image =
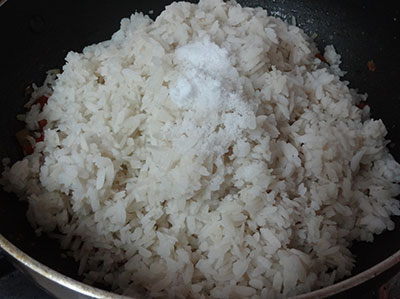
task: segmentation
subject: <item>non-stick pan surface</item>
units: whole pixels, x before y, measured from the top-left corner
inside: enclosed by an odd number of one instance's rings
[[[154,12],[151,16],[156,17],[170,1],[105,1],[86,0],[82,1],[53,1],[47,0],[35,1],[9,0],[0,9],[0,127],[0,158],[9,157],[14,161],[22,156],[22,151],[16,141],[14,134],[24,126],[16,120],[16,115],[24,112],[23,106],[27,99],[24,94],[25,88],[34,81],[39,84],[44,80],[46,70],[62,67],[68,50],[81,51],[84,46],[110,38],[112,33],[118,29],[120,18],[129,16],[133,11]],[[354,0],[350,1],[338,0],[264,0],[240,0],[241,5],[266,7],[270,12],[284,17],[291,23],[293,15],[297,23],[310,35],[317,34],[316,42],[322,52],[325,45],[333,44],[342,56],[342,68],[348,72],[344,79],[351,81],[350,86],[368,94],[368,103],[371,107],[373,117],[383,119],[388,131],[388,137],[391,141],[389,148],[396,159],[400,160],[400,78],[400,36],[399,32],[400,12],[395,1]],[[61,258],[57,242],[44,236],[36,237],[25,218],[26,204],[17,200],[16,196],[0,191],[0,233],[22,250],[37,260],[62,273],[76,278],[77,265],[69,259]],[[395,230],[376,237],[374,243],[355,243],[352,248],[352,252],[357,255],[357,263],[353,273],[359,273],[383,260],[400,249],[400,218],[393,218],[397,225]],[[376,71],[370,71],[367,66],[368,61],[373,61],[376,67]]]

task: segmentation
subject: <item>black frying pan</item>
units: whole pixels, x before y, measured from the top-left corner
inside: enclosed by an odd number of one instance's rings
[[[23,106],[27,99],[24,93],[25,88],[34,81],[40,85],[44,78],[46,70],[62,67],[68,50],[81,51],[84,46],[110,38],[112,33],[118,29],[120,18],[129,16],[134,11],[154,11],[153,16],[157,16],[170,1],[165,0],[155,1],[111,0],[59,1],[42,0],[36,1],[10,0],[0,7],[0,97],[1,101],[0,118],[0,158],[9,157],[14,161],[22,156],[22,151],[16,141],[14,134],[24,126],[14,116],[24,112]],[[400,11],[395,1],[354,0],[350,1],[336,0],[247,0],[238,2],[243,5],[267,7],[270,12],[278,12],[288,18],[289,23],[294,15],[297,22],[309,35],[317,34],[316,42],[321,50],[328,44],[333,44],[342,56],[342,69],[348,71],[345,79],[350,81],[352,87],[369,94],[368,103],[371,107],[373,118],[382,118],[388,130],[389,148],[396,159],[400,160],[400,74]],[[44,236],[36,237],[25,218],[26,204],[18,201],[14,195],[0,191],[0,233],[18,247],[38,261],[64,274],[77,279],[77,265],[69,259],[60,258],[60,251],[57,242]],[[353,273],[357,274],[379,263],[400,249],[400,219],[395,217],[396,229],[376,237],[374,243],[355,243],[352,248],[352,252],[357,255],[357,263]],[[376,71],[370,71],[366,65],[369,60],[374,60]],[[398,268],[393,267],[388,276]]]

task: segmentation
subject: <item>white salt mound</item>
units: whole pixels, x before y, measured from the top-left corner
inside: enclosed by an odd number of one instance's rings
[[[347,87],[347,83],[340,80],[340,57],[331,46],[326,48],[325,57],[330,66],[315,58],[317,50],[312,40],[297,27],[287,24],[260,8],[243,8],[234,2],[201,0],[198,5],[181,2],[171,4],[154,22],[146,16],[135,14],[121,21],[121,28],[108,41],[86,47],[82,53],[69,52],[61,74],[55,79],[50,75],[45,85],[34,92],[33,99],[45,93],[52,93],[42,112],[35,104],[24,118],[29,129],[36,130],[40,119],[47,119],[43,142],[36,143],[34,153],[4,169],[2,183],[7,191],[14,192],[29,203],[28,218],[38,233],[59,231],[61,244],[80,264],[80,271],[89,283],[98,282],[110,285],[115,291],[129,295],[177,298],[261,298],[286,297],[325,286],[350,274],[355,261],[348,248],[353,240],[373,241],[373,235],[395,227],[389,216],[400,214],[399,203],[395,198],[400,192],[400,166],[387,151],[383,121],[369,119],[368,105],[361,109],[355,105],[366,98]]]

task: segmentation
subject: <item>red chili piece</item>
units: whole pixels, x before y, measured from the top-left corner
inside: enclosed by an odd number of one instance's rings
[[[363,102],[358,103],[356,106],[361,109],[362,109],[366,106],[368,105],[366,101],[361,101]]]
[[[44,95],[40,97],[37,101],[37,102],[40,106],[40,111],[42,111],[44,106],[47,104],[48,98],[48,97]]]
[[[45,141],[44,140],[44,136],[43,132],[40,136],[35,139],[36,143],[39,142]]]
[[[40,131],[43,131],[43,129],[46,125],[47,124],[47,120],[45,119],[43,119],[38,122]]]
[[[369,71],[373,72],[377,69],[376,68],[375,64],[373,60],[371,60],[367,62],[367,66],[369,70]]]
[[[318,53],[314,56],[317,58],[321,60],[322,62],[327,63],[328,63],[324,56],[322,54]]]
[[[26,144],[24,147],[24,151],[26,155],[29,155],[33,153],[34,152],[34,148],[33,147],[31,144]]]

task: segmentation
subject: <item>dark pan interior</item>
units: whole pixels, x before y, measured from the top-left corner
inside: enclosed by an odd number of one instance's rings
[[[129,0],[116,2],[103,0],[67,1],[23,1],[9,0],[0,9],[0,79],[1,84],[0,135],[0,158],[9,157],[14,161],[22,156],[22,152],[15,138],[15,133],[22,128],[23,124],[17,121],[15,115],[24,112],[23,105],[27,99],[24,95],[24,88],[33,82],[40,84],[44,79],[46,70],[62,67],[68,50],[81,51],[84,46],[110,38],[111,34],[118,29],[120,18],[128,16],[136,10],[146,13],[153,10],[156,17],[170,1],[135,1]],[[373,118],[382,118],[388,130],[388,138],[392,141],[389,146],[392,154],[400,161],[400,119],[398,115],[400,108],[400,64],[399,29],[400,15],[397,1],[354,0],[350,1],[336,0],[323,1],[317,0],[245,0],[238,2],[244,5],[267,7],[270,12],[277,12],[286,17],[290,23],[293,15],[297,22],[308,34],[318,33],[316,40],[321,51],[326,44],[334,44],[337,50],[342,56],[342,69],[349,71],[345,78],[350,81],[352,87],[369,94],[368,103],[371,107]],[[0,191],[0,232],[17,246],[37,260],[65,274],[76,278],[77,266],[69,259],[61,259],[57,243],[43,236],[37,239],[25,218],[26,204],[18,201],[15,196]],[[358,256],[354,274],[369,268],[400,249],[400,219],[395,217],[396,230],[377,236],[374,243],[355,243],[351,249]],[[377,69],[372,73],[367,67],[368,60],[374,60]]]

